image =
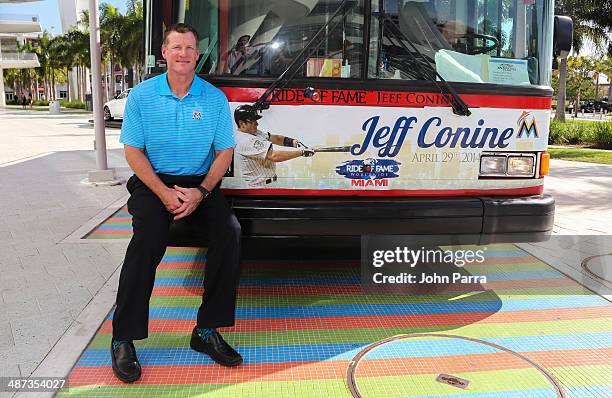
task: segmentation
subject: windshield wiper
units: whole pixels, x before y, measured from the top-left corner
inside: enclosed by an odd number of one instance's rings
[[[349,0],[343,0],[338,8],[329,19],[316,33],[297,56],[293,60],[282,73],[268,88],[253,105],[256,110],[261,111],[269,108],[272,98],[267,98],[277,89],[282,90],[295,76],[307,61],[312,54],[320,45],[319,37],[336,17],[342,12],[343,15],[355,6],[358,3],[353,0],[353,4],[347,7]],[[328,32],[333,32],[342,20],[341,18],[331,28]],[[298,66],[298,63],[305,53],[307,55]],[[318,45],[314,46],[315,42]]]
[[[453,109],[453,113],[459,115],[468,116],[472,114],[467,105],[459,96],[453,88],[437,71],[435,67],[431,62],[429,58],[425,57],[406,36],[392,19],[385,12],[375,12],[373,14],[379,17],[388,29],[389,32],[398,43],[401,48],[409,55],[413,62],[410,66],[415,67],[418,73],[434,83],[440,92],[446,99]],[[412,51],[404,44],[408,43],[412,49]],[[444,85],[444,89],[440,84]],[[382,41],[380,46],[382,48]]]

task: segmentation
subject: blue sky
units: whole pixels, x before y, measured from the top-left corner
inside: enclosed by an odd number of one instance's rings
[[[59,9],[58,0],[43,0],[41,1],[36,1],[16,4],[8,3],[0,3],[0,12],[12,14],[33,14],[38,15],[43,29],[53,33],[54,34],[61,34],[61,24],[59,14]],[[126,13],[126,0],[98,0],[100,4],[103,2],[112,4],[114,6],[122,13]]]

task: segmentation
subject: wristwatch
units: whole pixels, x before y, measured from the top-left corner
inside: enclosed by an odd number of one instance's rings
[[[197,188],[203,195],[203,199],[205,199],[212,193],[208,189],[200,185],[198,185]]]

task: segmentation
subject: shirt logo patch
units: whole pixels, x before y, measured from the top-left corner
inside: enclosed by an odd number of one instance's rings
[[[263,150],[265,146],[265,143],[262,141],[258,140],[254,140],[253,143],[254,148],[257,150]]]
[[[193,119],[198,120],[202,119],[201,118],[201,111],[195,110],[193,112]]]

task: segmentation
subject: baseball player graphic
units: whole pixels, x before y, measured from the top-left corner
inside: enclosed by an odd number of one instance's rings
[[[277,180],[275,163],[286,161],[300,157],[309,157],[315,154],[314,150],[307,147],[296,139],[289,137],[267,133],[258,130],[258,121],[261,117],[252,105],[241,105],[234,112],[234,118],[238,128],[235,134],[236,147],[235,154],[244,179],[250,188],[263,187]],[[273,149],[273,145],[295,148],[294,150],[281,150]]]

